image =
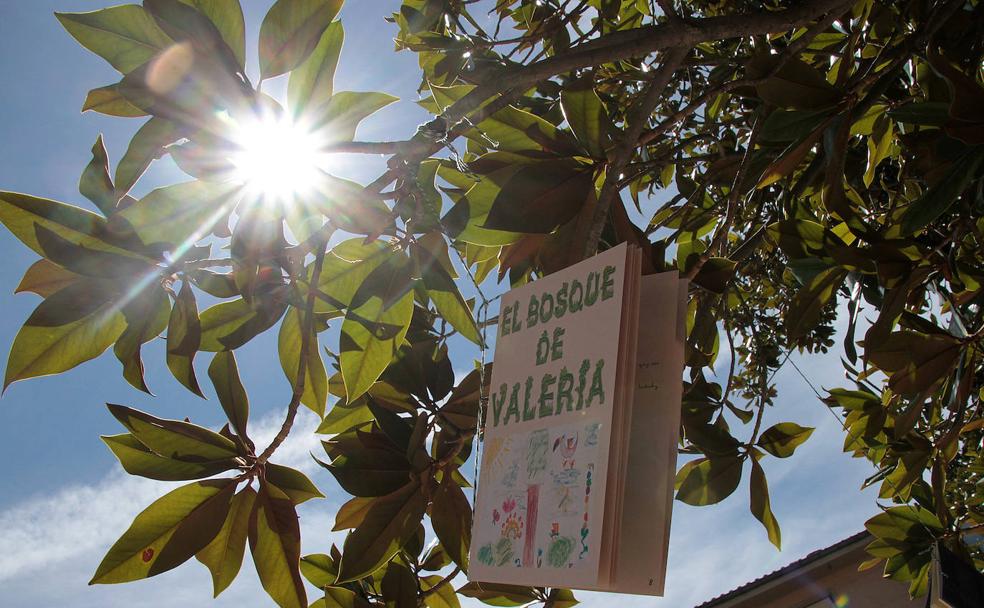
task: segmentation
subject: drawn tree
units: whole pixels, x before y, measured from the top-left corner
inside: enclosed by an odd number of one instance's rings
[[[192,394],[203,395],[193,359],[209,356],[208,375],[229,422],[219,431],[110,404],[126,432],[104,439],[129,474],[187,483],[146,507],[98,566],[93,583],[115,583],[153,576],[196,557],[212,571],[217,594],[236,577],[248,541],[262,586],[280,607],[307,606],[306,578],[318,590],[314,606],[457,606],[454,577],[466,569],[471,523],[464,463],[474,448],[483,370],[480,366],[455,385],[447,342],[455,334],[481,345],[484,290],[497,279],[516,286],[625,241],[644,248],[646,273],[677,269],[691,279],[681,452],[696,455],[677,474],[677,499],[692,506],[716,503],[732,494],[748,470],[751,510],[777,548],[781,542],[764,475],[771,458],[788,458],[812,431],[789,421],[762,430],[762,415],[778,398],[772,380],[792,352],[840,351],[850,385],[822,395],[825,405],[844,415],[845,450],[873,463],[883,512],[869,520],[871,562],[918,594],[926,590],[930,545],[939,540],[981,568],[980,530],[984,520],[982,385],[984,381],[984,89],[981,77],[984,7],[975,0],[737,0],[729,2],[660,0],[408,0],[388,19],[399,50],[419,57],[423,106],[434,118],[397,142],[355,141],[359,121],[395,100],[383,93],[333,91],[332,81],[343,38],[339,0],[276,0],[259,28],[260,81],[289,73],[286,106],[259,92],[246,73],[244,19],[237,0],[149,0],[88,13],[57,15],[67,32],[122,73],[121,81],[91,90],[82,109],[123,117],[147,117],[113,172],[100,138],[79,187],[100,213],[24,194],[0,193],[0,222],[40,256],[18,288],[44,298],[14,340],[3,384],[66,371],[113,348],[127,382],[145,392],[141,347],[166,334],[167,367]],[[248,125],[286,127],[292,120],[319,132],[318,153],[385,154],[389,168],[368,186],[318,173],[312,190],[256,191],[236,185]],[[330,554],[301,556],[296,505],[322,494],[303,473],[274,463],[302,404],[322,416],[326,467],[352,499],[337,512],[335,529],[352,531]],[[255,445],[248,433],[248,399],[237,370],[235,349],[276,326],[281,367],[293,386],[281,430],[269,445]],[[501,605],[572,606],[575,596],[561,589],[466,585],[456,592]],[[166,154],[194,180],[154,190],[139,200],[128,194],[150,164]],[[652,193],[666,201],[642,224],[633,222]],[[440,542],[424,554],[426,518]],[[834,321],[846,318],[843,346],[834,344]],[[222,302],[199,311],[202,294]],[[727,373],[713,375],[722,349]],[[260,176],[271,168],[262,162],[247,168]],[[281,173],[299,168],[272,158]]]

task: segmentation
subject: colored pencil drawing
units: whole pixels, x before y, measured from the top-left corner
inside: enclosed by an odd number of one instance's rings
[[[493,564],[494,560],[493,548],[491,543],[487,543],[479,548],[477,554],[477,558],[479,562],[490,567]]]
[[[594,447],[598,445],[598,436],[601,425],[600,423],[593,423],[586,426],[585,429],[586,438],[585,445],[590,447]]]
[[[556,568],[562,568],[572,565],[571,560],[575,545],[575,539],[565,536],[557,536],[551,540],[547,550],[547,562],[549,566]]]
[[[506,565],[513,561],[514,556],[513,545],[513,540],[506,536],[502,536],[495,544],[493,550],[493,562],[496,567],[501,567]]]
[[[548,467],[548,457],[549,431],[546,429],[539,429],[530,433],[527,455],[527,473],[530,480],[536,479],[538,475]]]

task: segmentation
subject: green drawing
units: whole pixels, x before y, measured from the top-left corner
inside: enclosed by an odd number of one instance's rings
[[[501,537],[496,543],[494,549],[494,560],[495,566],[500,567],[509,564],[513,557],[513,543],[511,538],[507,537]]]
[[[493,549],[491,543],[488,543],[479,548],[477,555],[478,561],[486,565],[491,566],[493,563]]]
[[[530,434],[529,447],[527,454],[527,468],[528,476],[531,480],[539,473],[547,468],[548,464],[548,451],[549,441],[548,430],[542,429],[534,431]]]
[[[550,543],[547,553],[547,561],[549,565],[556,568],[560,568],[566,566],[570,558],[575,546],[575,540],[570,537],[556,537]]]

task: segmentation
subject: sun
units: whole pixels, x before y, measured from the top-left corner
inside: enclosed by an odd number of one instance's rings
[[[312,130],[285,115],[280,117],[265,116],[246,123],[236,125],[233,140],[235,151],[229,158],[234,167],[234,180],[242,184],[248,194],[267,204],[288,205],[315,190],[323,174],[324,155],[320,151],[320,140]]]

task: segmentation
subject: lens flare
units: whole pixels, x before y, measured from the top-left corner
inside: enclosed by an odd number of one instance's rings
[[[265,117],[248,123],[236,125],[236,131],[233,140],[237,147],[230,159],[235,168],[234,180],[243,184],[247,196],[251,195],[270,204],[287,205],[315,189],[323,173],[320,167],[323,155],[319,151],[319,140],[312,131],[286,117],[280,118]]]

